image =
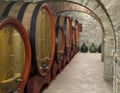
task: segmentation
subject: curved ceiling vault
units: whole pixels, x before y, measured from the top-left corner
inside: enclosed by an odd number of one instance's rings
[[[69,0],[62,0],[58,1],[52,0],[48,0],[50,1],[46,1],[52,3],[50,4],[53,8],[53,11],[56,13],[60,11],[65,11],[69,9],[69,10],[73,10],[71,9],[76,10],[76,9],[78,10],[89,14],[95,18],[95,20],[96,18],[99,23],[101,19],[101,23],[103,24],[104,29],[106,33],[105,41],[108,40],[106,41],[111,42],[111,44],[110,42],[111,46],[113,46],[113,50],[111,51],[115,51],[114,49],[117,49],[115,48],[116,46],[115,30],[110,17],[109,14],[108,14],[106,9],[102,3],[98,0],[73,0],[75,1]],[[71,4],[76,5],[74,6],[78,6],[76,7],[72,7]],[[112,56],[111,53],[107,56]],[[66,6],[67,7],[62,7],[62,6]],[[82,6],[84,7],[80,7],[80,5]],[[110,44],[105,44],[108,45]],[[110,51],[112,50],[108,50]],[[78,7],[79,6],[79,9]]]
[[[60,12],[65,12],[65,11],[76,11],[76,12],[82,12],[87,14],[90,15],[95,18],[95,20],[97,20],[98,22],[101,25],[102,31],[104,35],[104,28],[102,23],[100,19],[94,12],[91,11],[90,9],[84,7],[84,6],[81,5],[80,4],[78,5],[79,4],[71,3],[71,2],[59,2],[59,3],[53,3],[53,2],[51,3],[51,2],[49,2],[50,5],[52,10],[54,11],[54,15],[56,15],[59,14]],[[61,5],[63,5],[64,7],[62,7],[60,8]],[[67,6],[73,6],[71,8]],[[68,5],[65,7],[65,5]],[[54,8],[54,6],[57,8]],[[57,5],[55,6],[55,5]],[[57,6],[57,7],[56,6]]]

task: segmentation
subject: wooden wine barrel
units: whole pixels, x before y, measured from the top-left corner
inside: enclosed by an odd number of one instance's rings
[[[57,62],[62,61],[61,58],[63,56],[65,47],[65,39],[64,32],[63,28],[58,25],[57,27],[56,25],[56,45],[55,56],[55,60],[57,60]]]
[[[64,55],[65,43],[65,37],[63,28],[59,25],[58,24],[57,20],[57,16],[53,16],[54,18],[55,25],[56,37],[56,43],[55,52],[55,56],[54,60],[57,62],[59,62],[59,58],[60,58]]]
[[[14,93],[16,92],[23,93],[23,90],[25,86],[29,75],[31,64],[31,49],[30,45],[29,38],[24,28],[21,23],[17,20],[12,18],[0,18],[0,61],[0,93]]]
[[[76,20],[73,18],[71,18],[72,23],[72,27],[75,27],[76,23]]]
[[[59,15],[57,19],[57,21],[56,25],[58,25],[62,27],[64,31],[65,39],[65,53],[69,47],[69,50],[70,50],[70,49],[72,45],[72,25],[71,18],[67,16],[63,16]],[[69,52],[70,52],[70,51],[69,51]]]
[[[77,34],[76,38],[77,44],[78,46],[80,38],[80,33],[82,30],[82,24],[79,23],[78,20],[75,20],[75,26]]]
[[[2,9],[5,11],[1,11],[4,13],[0,13],[1,14],[5,16],[10,16],[19,19],[24,26],[26,30],[29,35],[30,41],[31,41],[32,53],[32,65],[34,74],[39,74],[43,76],[47,75],[47,74],[50,70],[52,66],[53,62],[54,55],[55,49],[55,29],[54,25],[53,18],[51,11],[47,3],[39,2],[41,3],[34,3],[16,2],[10,2],[9,5],[7,1],[7,6],[4,8]],[[5,2],[0,2],[0,5],[5,4]]]
[[[79,35],[78,30],[76,26],[76,20],[75,19],[71,19],[72,23],[72,43],[73,45],[77,45],[78,39],[78,33]]]
[[[73,31],[72,36],[72,43],[73,45],[77,45],[77,32],[73,26],[73,30],[72,33]]]
[[[0,10],[0,16],[2,16],[5,8],[7,7],[10,2],[1,2],[0,7],[1,7]],[[9,6],[10,8],[10,5]]]

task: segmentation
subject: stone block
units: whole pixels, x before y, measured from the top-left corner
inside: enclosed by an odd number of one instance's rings
[[[113,80],[113,64],[106,64],[106,61],[104,64],[104,79],[112,81],[110,80]]]
[[[114,59],[113,57],[105,57],[104,62],[104,78],[107,80],[113,80],[114,71],[114,67],[116,66],[113,65]]]

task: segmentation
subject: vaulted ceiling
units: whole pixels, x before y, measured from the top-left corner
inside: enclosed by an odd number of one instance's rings
[[[120,21],[118,21],[120,18],[120,10],[119,12],[120,6],[120,0],[43,0],[46,1],[51,1],[57,3],[55,2],[68,1],[75,4],[81,4],[81,5],[86,7],[93,11],[95,14],[99,15],[99,17],[107,19],[104,17],[108,17],[108,19],[110,22],[111,20],[114,26],[116,32],[117,31],[118,31],[120,27],[120,25],[119,27]],[[41,0],[37,0],[35,1],[39,1]]]

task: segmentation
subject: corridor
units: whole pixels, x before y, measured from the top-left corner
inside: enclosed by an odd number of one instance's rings
[[[78,53],[66,67],[56,78],[54,81],[52,81],[50,85],[43,93],[112,93],[112,82],[105,81],[103,77],[104,66],[102,61],[101,63],[101,55],[97,53],[96,54],[88,53]]]

